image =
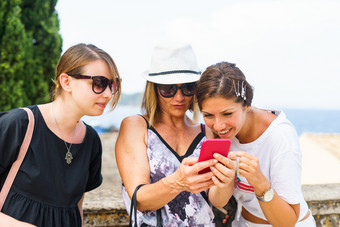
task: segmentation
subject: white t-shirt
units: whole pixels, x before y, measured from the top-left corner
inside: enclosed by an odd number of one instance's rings
[[[283,200],[290,204],[300,204],[300,215],[299,220],[305,216],[308,210],[308,206],[304,199],[301,189],[301,172],[302,156],[297,133],[294,127],[282,111],[274,111],[278,116],[270,125],[264,133],[256,140],[250,143],[245,144],[241,144],[236,137],[232,139],[230,151],[244,151],[256,156],[259,160],[261,170],[270,182],[272,187]],[[240,214],[242,205],[251,213],[256,216],[265,220],[266,219],[261,209],[253,188],[244,177],[240,176],[237,168],[237,176],[235,183],[234,195],[238,203],[238,213],[236,217],[237,219]]]

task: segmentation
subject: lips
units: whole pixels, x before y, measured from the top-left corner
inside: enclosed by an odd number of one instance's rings
[[[184,108],[186,106],[184,105],[174,105],[174,107],[179,109],[180,108]]]
[[[232,128],[231,128],[227,130],[219,131],[218,132],[217,131],[218,135],[223,136],[225,136],[229,134]]]
[[[97,103],[97,105],[103,108],[105,108],[107,104],[108,103]]]

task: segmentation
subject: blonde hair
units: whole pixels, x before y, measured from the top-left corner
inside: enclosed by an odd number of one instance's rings
[[[55,85],[55,88],[51,95],[53,101],[62,93],[62,89],[58,78],[62,73],[71,74],[81,74],[84,67],[89,63],[98,60],[102,60],[108,65],[111,76],[114,82],[115,88],[113,98],[111,102],[111,109],[113,109],[117,106],[119,98],[121,94],[121,79],[117,68],[115,63],[111,57],[108,53],[92,44],[88,44],[80,43],[69,48],[60,58],[56,68],[56,73],[55,78],[53,81]]]
[[[147,82],[145,88],[144,94],[143,96],[141,108],[146,111],[145,112],[146,116],[147,115],[150,126],[154,126],[155,125],[159,122],[161,114],[161,111],[160,106],[158,100],[158,94],[157,89],[155,83],[148,81]],[[193,96],[189,109],[193,114],[193,118],[192,120],[196,123],[198,122],[199,114],[199,110],[197,102],[196,96]]]

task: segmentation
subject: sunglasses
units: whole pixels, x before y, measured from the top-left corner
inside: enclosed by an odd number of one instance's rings
[[[116,77],[116,86],[114,85],[113,80],[109,80],[109,79],[103,76],[90,76],[78,74],[70,75],[69,73],[68,75],[77,79],[91,79],[93,80],[92,85],[92,89],[94,93],[99,94],[103,93],[107,87],[107,85],[113,94],[115,90],[115,87],[118,87],[121,81],[122,80]]]
[[[181,90],[183,95],[186,96],[192,96],[195,94],[196,88],[196,82],[191,82],[193,83],[185,83],[180,86],[178,86],[174,84],[169,85],[159,84],[156,85],[159,91],[159,92],[163,97],[168,98],[175,96],[176,93],[179,88]]]

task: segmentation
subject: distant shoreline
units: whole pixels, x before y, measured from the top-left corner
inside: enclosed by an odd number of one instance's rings
[[[292,123],[296,129],[299,136],[305,133],[340,133],[340,123],[339,118],[340,114],[340,110],[317,110],[295,109],[283,109],[287,117]],[[141,113],[141,109],[139,105],[123,105],[119,104],[113,111],[105,110],[104,114],[100,116],[93,117],[85,116],[83,118],[84,121],[95,128],[99,133],[105,132],[118,131],[122,120],[128,116],[139,114]],[[204,123],[202,115],[200,117],[200,123]],[[188,113],[189,118],[191,113],[189,111]]]

